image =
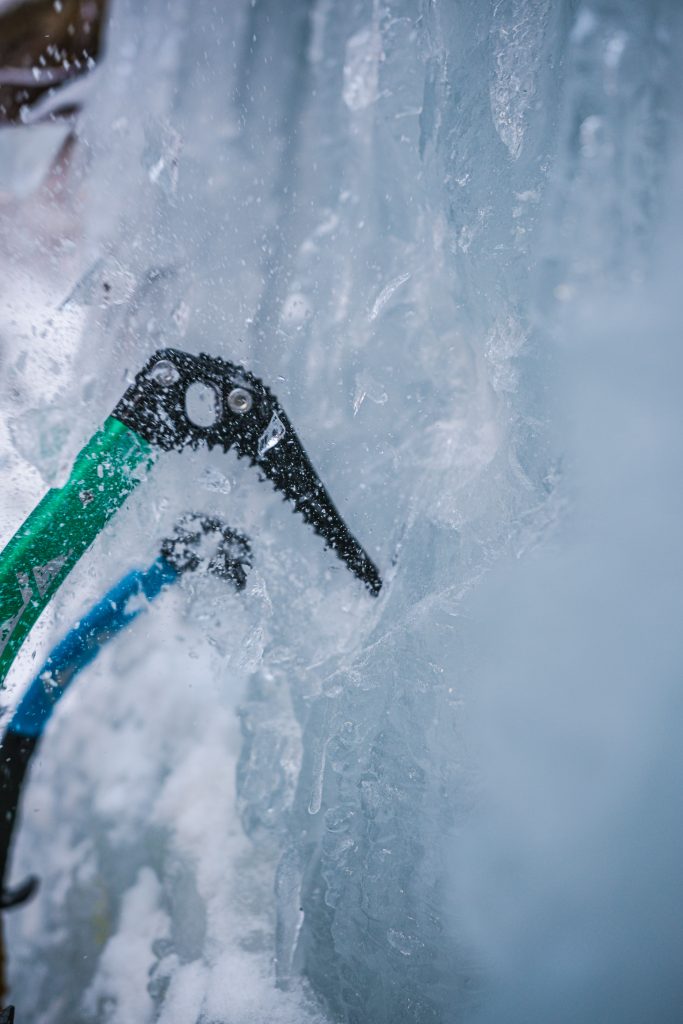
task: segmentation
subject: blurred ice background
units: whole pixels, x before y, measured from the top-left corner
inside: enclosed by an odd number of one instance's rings
[[[641,1021],[683,1020],[683,929],[680,644],[683,437],[680,428],[681,345],[683,10],[675,0],[292,0],[113,0],[104,59],[92,77],[74,141],[65,152],[54,124],[2,130],[0,333],[2,540],[8,539],[45,489],[64,480],[73,458],[149,354],[163,343],[241,360],[272,384],[349,523],[387,573],[384,595],[374,604],[328,552],[241,464],[216,452],[167,456],[89,553],[31,639],[8,683],[8,708],[53,640],[126,568],[149,560],[181,511],[213,510],[251,535],[257,559],[245,596],[199,578],[167,597],[86,672],[60,707],[31,778],[14,870],[43,876],[38,899],[6,920],[18,1024],[231,1024]]]

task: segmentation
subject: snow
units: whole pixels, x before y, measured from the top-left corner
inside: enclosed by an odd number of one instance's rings
[[[1,180],[0,239],[10,258],[0,286],[0,535],[6,540],[107,414],[153,350],[170,345],[243,363],[274,389],[348,524],[380,566],[386,585],[376,601],[249,467],[218,451],[165,455],[79,565],[31,636],[8,681],[9,708],[50,646],[126,569],[149,562],[182,512],[209,511],[250,536],[255,560],[244,593],[200,575],[160,599],[84,673],[59,706],[32,771],[13,868],[14,880],[35,871],[44,881],[34,903],[6,917],[12,989],[19,1023],[416,1024],[593,1020],[681,1020],[680,640],[680,289],[675,275],[681,259],[680,10],[669,0],[551,4],[537,0],[311,3],[112,0],[108,41],[63,169],[46,171],[53,141],[25,143],[41,183]],[[274,422],[262,444],[280,440]]]

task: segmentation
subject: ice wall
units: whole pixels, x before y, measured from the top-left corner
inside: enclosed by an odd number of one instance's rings
[[[150,352],[167,343],[242,361],[272,384],[347,520],[386,572],[386,590],[376,603],[244,467],[217,453],[167,457],[78,569],[37,638],[39,652],[125,567],[154,556],[160,538],[188,506],[219,512],[253,537],[256,561],[245,600],[200,582],[169,598],[86,674],[60,710],[33,780],[16,862],[46,879],[39,900],[10,923],[13,982],[21,1020],[179,1023],[332,1020],[361,1024],[638,1017],[639,1006],[680,1009],[672,950],[681,947],[671,903],[678,832],[670,820],[676,749],[671,729],[652,769],[658,801],[647,801],[644,777],[674,699],[675,626],[668,616],[676,586],[648,566],[678,559],[669,509],[680,499],[663,455],[675,433],[675,280],[653,287],[678,254],[678,231],[658,235],[662,222],[675,222],[678,5],[537,0],[311,3],[114,0],[105,61],[97,71],[69,159],[39,190],[0,206],[2,241],[13,256],[2,292],[2,459],[11,482],[1,514],[5,538],[69,462]],[[632,583],[656,624],[645,637],[625,595]],[[623,858],[647,809],[649,842]],[[10,684],[18,692],[33,663],[28,649]],[[636,887],[653,862],[664,881]],[[635,935],[666,952],[649,960]],[[660,637],[661,661],[642,655]]]
[[[674,5],[581,6],[566,43],[566,77],[554,170],[550,179],[534,298],[537,320],[547,331],[553,371],[545,377],[553,403],[548,436],[562,458],[557,522],[531,553],[514,563],[502,562],[468,605],[470,671],[464,693],[468,735],[476,738],[481,790],[468,826],[452,844],[453,920],[475,940],[484,977],[477,1021],[679,1020],[683,1006],[678,961],[682,935],[678,855],[681,843],[680,756],[678,746],[680,641],[676,621],[681,552],[676,523],[681,500],[680,402],[678,397],[680,300],[675,268],[680,264],[682,223],[679,50],[682,42],[680,12]]]

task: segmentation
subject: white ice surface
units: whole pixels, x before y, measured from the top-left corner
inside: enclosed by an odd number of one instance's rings
[[[47,149],[36,139],[34,170],[43,183],[2,181],[0,306],[0,537],[6,541],[48,486],[64,479],[71,461],[152,351],[164,344],[244,362],[274,388],[340,509],[385,573],[384,594],[374,602],[299,520],[233,456],[203,452],[166,455],[79,565],[17,659],[5,698],[10,707],[51,644],[126,569],[149,562],[179,513],[195,508],[221,514],[252,537],[256,560],[244,595],[200,578],[165,596],[79,678],[51,723],[27,791],[13,875],[41,874],[37,900],[6,920],[18,1024],[286,1024],[449,1024],[456,1021],[680,1021],[683,1009],[677,959],[681,946],[678,584],[680,580],[679,287],[681,221],[679,163],[681,13],[673,0],[549,4],[540,0],[297,1],[112,0],[107,49],[64,166],[46,170]]]

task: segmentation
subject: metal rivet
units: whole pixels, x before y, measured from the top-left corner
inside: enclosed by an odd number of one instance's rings
[[[179,380],[180,374],[176,367],[168,360],[159,360],[152,369],[149,377],[165,387],[171,386]]]
[[[249,411],[253,404],[253,398],[249,391],[243,388],[237,387],[232,390],[228,396],[228,405],[231,411],[239,414],[243,414]]]

